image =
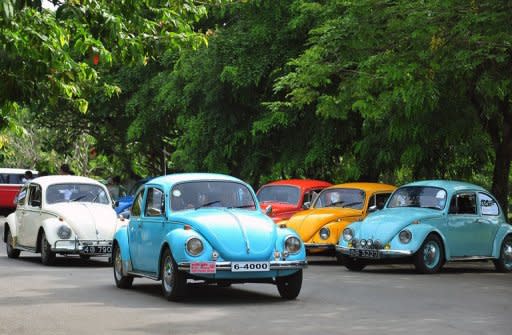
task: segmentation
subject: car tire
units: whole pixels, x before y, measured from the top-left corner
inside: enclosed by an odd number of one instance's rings
[[[362,271],[366,266],[367,264],[363,261],[356,259],[350,257],[345,255],[341,255],[339,262],[347,268],[348,270],[356,272]]]
[[[300,292],[302,284],[303,276],[302,268],[296,272],[291,275],[287,276],[277,277],[276,282],[277,288],[280,295],[283,299],[291,300],[296,299]]]
[[[494,260],[495,267],[498,272],[503,272],[505,273],[512,272],[512,236],[508,235],[503,241],[500,250],[500,254],[498,259]]]
[[[186,293],[187,285],[187,279],[186,274],[178,270],[177,264],[173,258],[169,249],[165,249],[162,256],[161,267],[161,280],[162,292],[165,298],[170,301],[178,301],[184,298]]]
[[[18,258],[20,254],[20,250],[15,248],[14,247],[14,243],[12,235],[9,228],[7,228],[6,250],[7,256],[10,258]]]
[[[426,237],[423,243],[419,249],[414,256],[414,262],[415,268],[418,273],[425,274],[432,274],[438,272],[444,264],[444,252],[443,245],[439,237],[431,234]]]
[[[55,263],[56,255],[51,249],[51,247],[49,243],[46,238],[45,232],[43,231],[40,236],[41,259],[42,264],[47,265],[52,265]]]
[[[120,249],[118,245],[115,245],[113,253],[114,254],[113,259],[113,271],[114,275],[115,283],[118,288],[124,289],[128,289],[132,287],[133,279],[135,279],[131,276],[127,276],[123,275],[123,266]]]

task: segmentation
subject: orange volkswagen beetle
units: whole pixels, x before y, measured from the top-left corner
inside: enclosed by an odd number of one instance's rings
[[[303,240],[307,251],[312,254],[320,254],[335,255],[335,245],[338,243],[340,235],[345,227],[352,222],[363,219],[367,215],[384,207],[385,203],[396,187],[391,185],[379,183],[361,183],[348,183],[335,185],[322,190],[309,209],[301,211],[293,215],[286,223],[287,227],[291,228],[297,232]]]

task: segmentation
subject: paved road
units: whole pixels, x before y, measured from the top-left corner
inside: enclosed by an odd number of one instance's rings
[[[145,279],[136,279],[132,290],[120,290],[114,286],[112,272],[106,261],[100,258],[84,261],[77,258],[59,257],[56,267],[41,266],[38,255],[23,253],[18,260],[7,259],[5,252],[5,244],[0,241],[0,334],[64,334],[68,335],[85,334],[95,335],[104,334],[283,334],[362,334],[512,334],[512,275],[494,273],[491,263],[470,263],[449,265],[438,275],[416,275],[411,266],[373,266],[360,273],[354,273],[335,265],[331,259],[318,257],[310,259],[310,267],[306,269],[302,292],[296,301],[281,301],[275,286],[259,284],[234,285],[230,288],[195,285],[190,289],[188,300],[180,303],[168,302],[161,297],[159,283]]]

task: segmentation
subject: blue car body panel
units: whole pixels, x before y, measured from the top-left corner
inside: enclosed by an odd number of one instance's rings
[[[142,213],[138,216],[132,213],[128,224],[117,231],[114,240],[120,248],[124,269],[132,274],[143,274],[155,278],[160,278],[160,261],[163,250],[168,247],[176,263],[184,269],[192,263],[215,262],[219,264],[227,262],[271,262],[272,270],[263,272],[234,272],[227,270],[204,274],[192,274],[193,277],[211,280],[237,280],[248,281],[290,275],[306,266],[306,253],[302,242],[298,253],[290,254],[285,252],[285,239],[290,236],[298,237],[295,232],[278,226],[261,211],[254,192],[250,186],[236,178],[217,174],[203,174],[194,173],[170,175],[155,178],[145,184],[141,203],[146,203],[149,189],[154,188],[163,192],[165,203],[169,203],[171,190],[177,184],[193,181],[225,181],[238,183],[246,187],[250,192],[255,204],[255,209],[228,208],[224,207],[209,207],[172,211],[169,205],[165,207],[165,213],[158,217],[149,217]],[[201,239],[204,248],[198,256],[192,256],[186,250],[187,240],[194,237]]]
[[[355,241],[367,240],[378,241],[378,245],[397,252],[390,257],[408,257],[416,253],[422,245],[428,235],[435,234],[441,238],[443,244],[445,261],[460,260],[476,257],[495,259],[500,256],[500,248],[506,236],[512,235],[512,226],[507,223],[499,205],[489,192],[479,186],[463,182],[437,180],[417,182],[405,185],[402,187],[419,186],[426,186],[439,188],[446,191],[446,202],[441,209],[437,209],[413,207],[389,207],[390,198],[385,208],[368,216],[364,220],[351,224],[347,228],[351,229]],[[450,200],[462,194],[474,194],[476,201],[476,213],[462,214],[450,212]],[[350,249],[354,249],[351,241],[346,241],[342,234],[337,247],[339,253],[349,255]],[[407,243],[400,242],[399,233],[404,230],[409,230],[413,238]],[[497,215],[483,213],[483,208],[488,205],[486,201],[499,208]]]

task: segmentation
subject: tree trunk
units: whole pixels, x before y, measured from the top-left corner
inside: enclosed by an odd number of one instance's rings
[[[512,150],[510,149],[510,135],[507,142],[505,142],[505,136],[503,141],[496,149],[496,157],[494,167],[493,175],[492,192],[500,204],[504,212],[505,218],[507,218],[508,212],[509,179],[512,156]]]

